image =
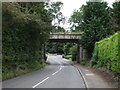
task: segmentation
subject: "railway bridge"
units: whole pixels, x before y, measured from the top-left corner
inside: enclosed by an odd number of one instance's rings
[[[77,43],[78,48],[77,53],[77,57],[76,55],[77,59],[78,64],[83,58],[83,49],[82,49],[80,41],[81,41],[81,34],[76,33],[78,34],[74,33],[52,33],[52,35],[51,33],[48,41],[51,42],[62,42],[62,43],[66,42],[70,42]]]

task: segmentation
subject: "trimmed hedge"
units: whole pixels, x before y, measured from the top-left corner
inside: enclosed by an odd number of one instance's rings
[[[119,68],[120,58],[119,60],[120,56],[120,39],[119,41],[120,37],[120,32],[118,32],[108,38],[106,38],[100,41],[95,43],[95,46],[92,59],[92,63],[93,65],[97,65],[103,67],[103,66],[115,72],[116,73],[120,73],[120,66]]]

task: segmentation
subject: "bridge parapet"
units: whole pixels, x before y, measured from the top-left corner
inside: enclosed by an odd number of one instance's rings
[[[48,39],[81,39],[81,35],[79,34],[51,34],[50,38]]]

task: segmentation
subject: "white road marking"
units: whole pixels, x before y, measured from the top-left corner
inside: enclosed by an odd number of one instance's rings
[[[50,78],[48,77],[46,78],[32,87],[33,88],[34,88],[41,84],[48,79]]]
[[[61,66],[59,70],[62,70],[62,66]]]
[[[57,70],[56,72],[51,75],[54,75],[58,73],[58,72]]]
[[[79,70],[85,82],[87,88],[89,88],[88,84],[85,77],[82,72],[80,68]]]
[[[86,74],[86,76],[94,76],[94,74]]]

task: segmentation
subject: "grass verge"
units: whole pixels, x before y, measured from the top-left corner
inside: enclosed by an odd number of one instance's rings
[[[22,70],[11,70],[7,73],[3,74],[2,72],[2,81],[13,78],[18,76],[32,72],[36,71],[37,70],[41,69],[47,65],[49,64],[44,63],[42,64],[41,64],[37,67],[33,69],[27,69],[29,68]]]

